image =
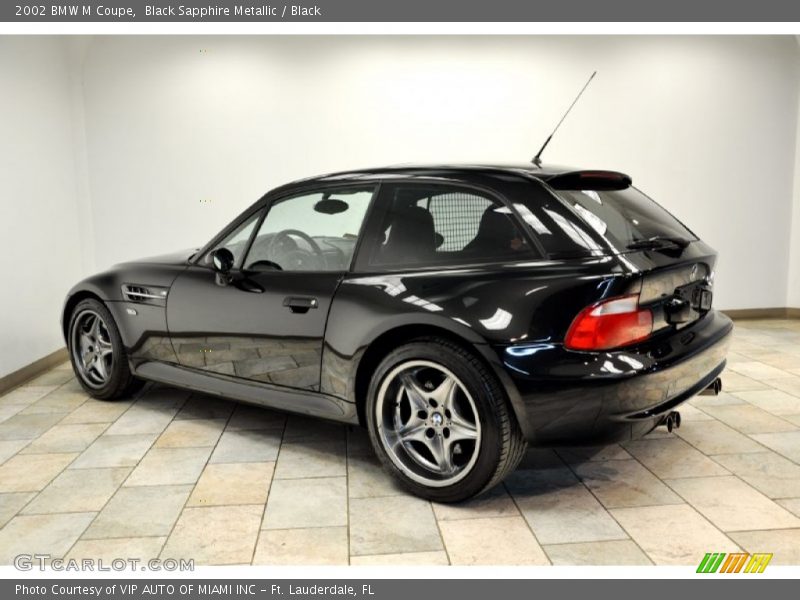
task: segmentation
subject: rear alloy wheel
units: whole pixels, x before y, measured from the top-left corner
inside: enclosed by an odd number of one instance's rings
[[[74,309],[70,319],[68,340],[70,356],[74,372],[83,388],[92,396],[99,399],[114,399],[126,396],[133,392],[141,384],[131,374],[126,353],[116,324],[107,308],[100,302],[94,299],[88,299],[80,302]]]
[[[466,499],[494,485],[516,467],[524,452],[526,444],[502,391],[495,378],[477,358],[462,348],[446,340],[427,338],[401,347],[389,354],[379,366],[371,384],[368,400],[368,426],[373,445],[387,468],[413,493],[431,499],[446,502]]]

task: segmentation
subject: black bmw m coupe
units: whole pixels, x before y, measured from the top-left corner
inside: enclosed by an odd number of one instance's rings
[[[530,165],[403,166],[338,173],[295,182],[268,192],[201,249],[125,263],[76,284],[65,301],[62,326],[77,378],[91,396],[110,400],[130,394],[146,379],[259,405],[364,426],[384,466],[412,493],[442,502],[463,500],[494,486],[517,466],[528,444],[542,446],[610,443],[644,435],[659,425],[679,426],[678,405],[700,392],[718,391],[732,329],[731,321],[711,307],[716,253],[673,216],[633,186],[629,176],[613,172]]]

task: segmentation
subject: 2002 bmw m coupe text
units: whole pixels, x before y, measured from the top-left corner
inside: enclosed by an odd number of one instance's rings
[[[82,281],[68,293],[62,325],[75,371],[83,387],[96,398],[113,399],[130,393],[141,380],[158,381],[242,401],[364,426],[385,467],[415,494],[440,501],[460,501],[495,485],[516,467],[528,445],[606,443],[643,435],[658,425],[679,426],[678,405],[698,393],[718,389],[733,324],[711,307],[715,252],[670,214],[631,185],[631,178],[619,172],[528,166],[452,166],[396,167],[340,173],[296,182],[266,193],[201,250],[125,263]]]

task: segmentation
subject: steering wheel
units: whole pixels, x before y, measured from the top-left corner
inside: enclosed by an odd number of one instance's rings
[[[325,264],[323,251],[313,238],[300,230],[292,229],[286,229],[275,234],[269,242],[266,249],[266,256],[283,259],[273,261],[281,265],[284,270],[312,270],[324,268]],[[293,237],[299,238],[307,243],[311,251],[300,248]]]

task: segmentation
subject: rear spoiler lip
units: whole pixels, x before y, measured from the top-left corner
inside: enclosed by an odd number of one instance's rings
[[[557,190],[602,190],[609,191],[626,189],[632,185],[632,178],[627,174],[615,171],[605,170],[577,170],[558,174],[545,179],[547,185]]]

